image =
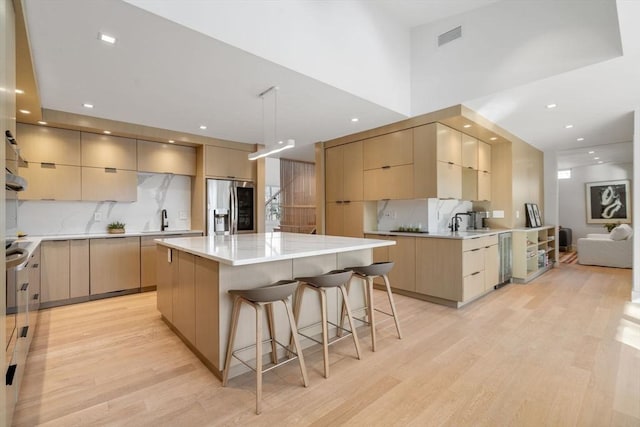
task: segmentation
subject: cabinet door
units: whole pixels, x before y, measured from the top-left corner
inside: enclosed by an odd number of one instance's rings
[[[447,198],[462,199],[462,171],[460,166],[455,164],[440,162],[437,162],[437,175],[438,197],[441,198]]]
[[[195,343],[195,256],[180,251],[177,253],[178,259],[178,279],[176,285],[173,289],[173,324],[188,341]]]
[[[41,243],[41,302],[55,301],[69,299],[70,297],[69,281],[70,277],[70,263],[69,240],[61,241],[45,241]]]
[[[173,323],[173,287],[177,286],[178,278],[178,251],[162,246],[155,246],[156,256],[157,280],[157,307],[161,314],[168,320]]]
[[[476,170],[466,168],[462,168],[462,200],[473,201],[478,200],[478,175],[480,173]]]
[[[388,275],[391,287],[416,292],[416,238],[399,236],[394,236],[391,239],[396,241],[396,245],[388,247],[389,255],[389,261],[394,261],[394,266]]]
[[[418,293],[454,301],[462,301],[463,276],[462,271],[462,241],[455,239],[423,238],[417,238],[416,249],[417,268],[416,273],[416,289]]]
[[[155,245],[150,245],[148,246],[141,246],[140,250],[141,266],[141,288],[156,286],[156,250]]]
[[[359,201],[363,200],[363,146],[361,141],[343,145],[343,168],[342,179],[343,191],[342,200],[347,201]]]
[[[463,294],[463,301],[468,301],[481,294],[485,292],[484,280],[484,276],[483,272],[477,272],[463,278],[464,283]]]
[[[77,166],[69,166],[57,164],[39,163],[28,162],[26,167],[20,167],[20,174],[29,182],[26,190],[19,193],[19,200],[81,200],[81,168]]]
[[[53,163],[63,165],[81,166],[80,132],[76,131],[18,123],[16,130],[16,138],[19,142],[21,151],[21,155],[26,161],[36,163]]]
[[[478,178],[477,179],[477,200],[484,201],[491,201],[491,174],[487,172],[482,171],[478,171],[477,174]]]
[[[101,168],[115,168],[135,171],[137,162],[136,157],[136,140],[128,138],[82,132],[81,137],[82,166]]]
[[[254,180],[254,168],[255,162],[248,160],[248,156],[249,152],[241,150],[210,146],[205,146],[205,174],[212,177],[231,178],[239,179]]]
[[[413,129],[408,129],[372,138],[364,141],[363,152],[363,164],[364,170],[381,168],[387,166],[396,166],[409,164],[413,164]]]
[[[82,167],[82,200],[87,201],[106,201],[133,202],[137,200],[137,173],[134,171],[105,168],[98,168]]]
[[[210,309],[213,307],[219,307],[219,284],[217,280],[219,276],[219,266],[218,262],[195,256],[195,346],[209,361],[219,361],[219,345],[218,334],[212,331],[219,331],[219,324],[218,311]],[[221,367],[215,366],[220,369]]]
[[[30,313],[35,313],[36,316],[38,311],[41,297],[41,249],[39,245],[32,255],[29,262],[28,279],[29,283],[30,303],[29,309]]]
[[[91,295],[100,294],[122,290],[135,289],[140,287],[140,242],[139,237],[118,238],[90,239],[90,287]]]
[[[461,165],[462,161],[462,133],[439,123],[437,125],[437,161],[450,162],[457,165]]]
[[[363,226],[363,202],[346,202],[342,204],[343,214],[343,236],[362,238],[364,233]]]
[[[462,167],[477,170],[478,168],[478,146],[479,142],[477,139],[463,133],[461,137],[462,151]]]
[[[73,240],[69,241],[70,260],[70,276],[69,280],[70,296],[72,298],[89,296],[90,290],[90,272],[89,249],[89,239],[81,239],[79,240]]]
[[[138,171],[157,173],[174,173],[172,174],[196,176],[196,151],[194,147],[189,147],[171,144],[158,143],[139,140],[137,142],[137,167]]]
[[[491,145],[480,141],[478,143],[478,167],[477,169],[481,171],[485,171],[490,173],[492,169],[491,164]]]
[[[414,169],[412,165],[399,166],[369,170],[365,170],[363,174],[364,180],[364,200],[370,200],[395,199],[409,199],[413,198],[413,173]]]
[[[343,211],[342,203],[335,203],[327,203],[325,209],[325,233],[328,235],[338,236],[343,235],[344,225]]]
[[[498,245],[492,245],[484,248],[484,274],[485,290],[491,290],[494,286],[498,284],[499,280],[499,270],[500,260],[499,256]]]
[[[327,202],[343,201],[344,166],[343,163],[343,146],[338,146],[325,149],[325,196]]]

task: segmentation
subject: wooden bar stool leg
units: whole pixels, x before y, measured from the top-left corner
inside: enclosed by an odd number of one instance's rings
[[[398,317],[390,285],[389,280],[386,274],[382,276],[385,283],[388,298],[392,312],[396,327],[399,339],[402,339],[402,336]]]
[[[376,342],[375,319],[374,315],[373,294],[373,279],[371,276],[367,276],[365,282],[365,289],[367,309],[368,319],[370,325],[372,345],[372,351],[376,352]]]
[[[226,386],[231,362],[234,342],[237,329],[238,322],[241,302],[241,297],[234,297],[234,302],[232,310],[232,315],[231,326],[229,334],[227,351],[226,352],[225,363],[223,371],[222,387]]]
[[[342,328],[344,328],[344,322],[346,314],[343,303],[341,306],[340,321],[339,326],[340,326],[337,331],[337,336],[342,338],[343,332]],[[347,292],[348,294],[350,290],[351,280],[353,280],[353,275],[352,278],[348,281],[346,285]]]
[[[322,289],[318,289],[321,304],[322,328],[323,355],[324,361],[324,377],[328,379],[329,373],[329,363],[328,340],[328,324],[327,313],[326,292]]]
[[[277,350],[276,335],[274,318],[273,305],[272,303],[267,303],[265,308],[266,308],[269,336],[271,340],[271,357],[272,363],[277,364],[278,359],[277,354]]]
[[[296,332],[299,325],[300,312],[300,308],[302,303],[303,296],[306,286],[302,284],[298,286],[293,299],[293,310],[294,322],[296,326]],[[294,351],[293,347],[294,343],[293,336],[294,334],[292,329],[292,333],[289,344],[289,349]]]
[[[307,375],[306,366],[304,360],[302,348],[300,343],[297,331],[297,327],[294,321],[294,317],[290,306],[289,305],[288,300],[282,300],[286,310],[290,325],[292,333],[292,339],[294,344],[295,350],[297,354],[300,368],[303,379],[304,386],[307,387],[308,385],[308,379]]]
[[[256,391],[256,415],[261,413],[262,385],[262,306],[258,304],[255,304],[256,318]]]
[[[349,304],[348,297],[346,293],[346,289],[344,285],[339,286],[343,296],[343,301],[349,322],[355,347],[356,347],[357,358],[361,360],[361,353],[354,322],[351,310]]]

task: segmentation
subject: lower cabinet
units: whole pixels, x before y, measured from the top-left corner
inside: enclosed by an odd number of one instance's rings
[[[85,239],[75,240],[47,241],[41,242],[41,303],[67,300],[73,298],[89,296],[89,240]]]
[[[391,240],[396,241],[396,245],[378,248],[374,248],[373,253],[373,262],[385,262],[390,261],[394,262],[394,267],[389,273],[388,277],[392,288],[415,292],[416,290],[416,242],[417,238],[402,236],[392,236],[368,235],[364,237],[382,240]],[[383,284],[382,279],[376,279],[375,283]]]
[[[90,239],[90,293],[93,295],[124,290],[136,289],[140,287],[140,237],[124,237],[120,238]]]
[[[326,208],[325,212],[326,234],[335,236],[362,237],[364,232],[363,219],[363,202],[331,202],[326,204]]]

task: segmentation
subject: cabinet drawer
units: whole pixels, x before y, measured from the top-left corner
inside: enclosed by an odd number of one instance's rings
[[[413,165],[400,166],[370,170],[364,171],[364,196],[365,200],[400,199],[409,199],[413,197]]]
[[[463,282],[463,301],[467,301],[481,294],[485,291],[484,282],[484,275],[480,272],[464,277]]]
[[[474,273],[484,271],[484,248],[478,248],[469,251],[463,252],[463,276],[468,276]]]
[[[113,168],[131,170],[136,170],[136,141],[133,139],[108,135],[101,135],[85,132],[81,132],[81,152],[82,166],[101,168]]]
[[[463,240],[463,251],[469,251],[473,249],[494,245],[498,243],[498,236],[494,234],[489,236],[481,236]]]

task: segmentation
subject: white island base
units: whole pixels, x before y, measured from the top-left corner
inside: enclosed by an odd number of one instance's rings
[[[393,245],[391,241],[282,233],[225,236],[214,236],[157,240],[157,288],[158,308],[167,323],[216,376],[221,377],[228,338],[233,299],[226,292],[231,289],[248,289],[267,285],[285,279],[323,274],[332,270],[359,265],[369,265],[372,261],[372,248]],[[235,347],[240,348],[254,344],[255,336],[255,312],[244,305],[241,311]],[[305,293],[300,321],[302,327],[320,320],[319,300],[315,294]],[[276,303],[275,308],[276,339],[282,343],[289,343],[290,331],[284,307]],[[340,300],[337,292],[329,292],[328,299],[329,319],[338,324]],[[351,301],[354,307],[362,307],[361,287],[352,287]],[[236,361],[230,372],[230,378],[248,369]],[[308,340],[303,346],[312,342]]]

